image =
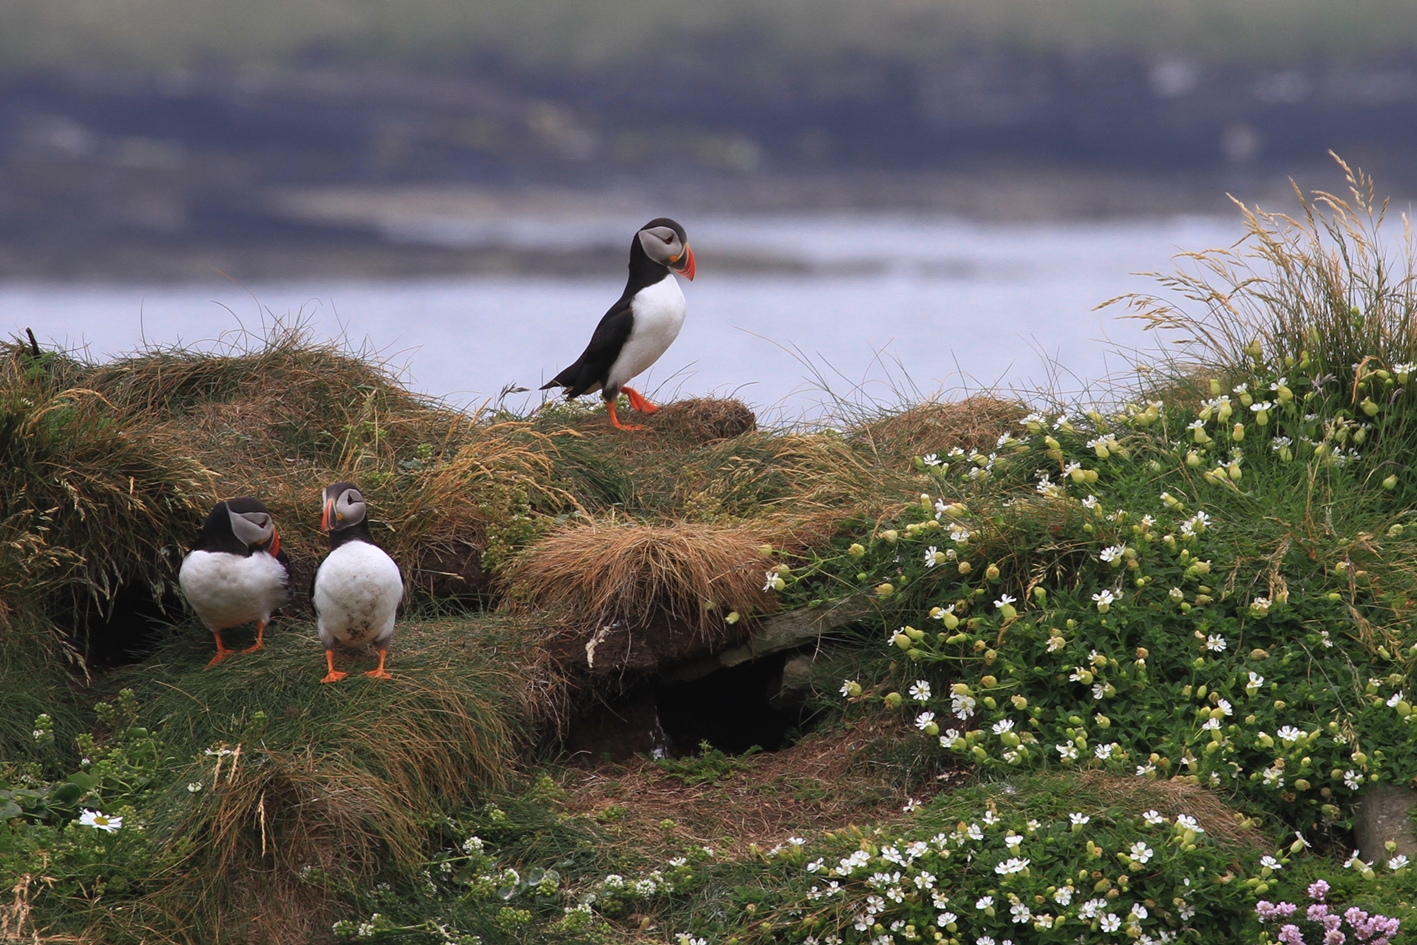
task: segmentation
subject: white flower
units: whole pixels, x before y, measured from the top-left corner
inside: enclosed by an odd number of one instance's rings
[[[189,782],[187,785],[187,790],[191,793],[195,793],[200,792],[203,788],[203,783],[199,781],[194,782]]]
[[[1264,677],[1251,670],[1248,675],[1248,681],[1245,688],[1249,694],[1253,695],[1254,692],[1264,685],[1265,681]]]
[[[1160,824],[1164,822],[1164,818],[1155,809],[1146,811],[1142,816],[1145,822],[1152,825]]]
[[[97,811],[84,809],[78,821],[80,825],[102,830],[110,833],[119,830],[122,826],[123,817],[111,817]]]
[[[845,680],[842,685],[839,691],[842,696],[848,697],[852,695],[853,686],[859,686],[858,682],[851,680]]]
[[[1227,643],[1223,636],[1216,634],[1211,634],[1207,636],[1205,647],[1206,650],[1217,653],[1222,652],[1227,648]]]
[[[1099,611],[1109,606],[1117,600],[1117,596],[1109,589],[1105,589],[1093,595],[1092,600],[1097,604]]]
[[[1090,510],[1098,508],[1100,504],[1100,502],[1096,496],[1091,494],[1081,501],[1081,503],[1084,507]]]
[[[973,715],[976,704],[975,699],[971,696],[958,693],[953,693],[951,697],[952,706],[952,710],[955,716],[962,720],[966,720]]]
[[[1078,756],[1078,750],[1074,744],[1070,742],[1066,742],[1054,746],[1060,755],[1063,761],[1070,761],[1075,760]]]
[[[1154,851],[1147,846],[1144,842],[1138,841],[1130,847],[1129,854],[1131,858],[1143,864],[1147,863],[1154,854]]]
[[[1017,924],[1029,923],[1032,919],[1032,914],[1030,908],[1021,901],[1012,904],[1010,908],[1011,919]]]
[[[1099,553],[1099,559],[1105,563],[1111,563],[1122,559],[1126,550],[1126,546],[1124,545],[1109,546]]]
[[[824,858],[818,858],[818,859],[806,865],[806,871],[809,873],[814,873],[820,871],[824,865]]]
[[[1400,690],[1395,693],[1387,700],[1386,705],[1389,707],[1395,707],[1405,699],[1404,692]]]
[[[1113,744],[1100,744],[1094,747],[1094,756],[1100,760],[1106,760],[1110,758],[1113,752]]]
[[[1117,931],[1121,925],[1121,919],[1117,916],[1113,914],[1107,914],[1102,917],[1100,921],[1100,926],[1101,930],[1108,933]]]
[[[928,726],[934,722],[935,716],[933,712],[926,711],[919,714],[915,721],[915,725],[918,729],[923,731]]]
[[[1017,853],[1020,846],[1024,838],[1020,835],[1016,834],[1008,834],[1005,838],[1005,843],[1011,852]]]
[[[1070,823],[1075,826],[1083,826],[1090,822],[1090,816],[1079,812],[1074,812],[1069,815]]]
[[[970,539],[972,534],[970,530],[962,525],[956,524],[951,526],[950,533],[951,540],[959,544],[966,544]]]
[[[939,914],[936,920],[939,927],[943,928],[956,921],[958,917],[953,912],[945,911]]]
[[[1061,906],[1066,907],[1070,905],[1074,892],[1072,885],[1066,885],[1058,888],[1053,895],[1054,901]]]
[[[1194,817],[1186,814],[1176,815],[1175,824],[1185,830],[1189,830],[1198,833],[1205,833],[1204,829],[1200,826]]]
[[[939,738],[941,747],[949,749],[957,746],[963,743],[963,738],[957,729],[951,728],[945,731]]]
[[[1390,870],[1395,871],[1402,869],[1408,866],[1410,861],[1406,855],[1400,854],[1388,860],[1387,865]]]
[[[975,904],[975,908],[982,911],[994,905],[994,899],[992,896],[986,895],[977,900]]]
[[[1092,686],[1092,695],[1095,701],[1103,699],[1106,693],[1105,687],[1103,684],[1097,683]]]
[[[923,457],[922,461],[925,465],[933,467],[941,465],[941,461],[936,453],[930,453]]]
[[[1007,594],[1005,594],[999,599],[994,602],[996,609],[1001,609],[1016,602],[1017,599]]]
[[[1298,741],[1304,734],[1301,730],[1295,727],[1286,725],[1280,728],[1276,734],[1282,742],[1293,744]]]
[[[1362,778],[1354,771],[1349,769],[1344,771],[1343,779],[1345,786],[1351,790],[1356,791],[1360,789],[1363,783]]]
[[[993,733],[997,735],[1002,735],[1013,730],[1015,724],[1013,720],[1009,719],[1003,719],[992,726]]]
[[[781,575],[774,571],[767,571],[765,574],[765,584],[762,591],[779,591],[784,589],[786,585]]]
[[[944,555],[938,550],[936,546],[931,546],[924,552],[924,562],[926,566],[932,568],[945,560]]]
[[[931,697],[931,687],[927,680],[917,680],[909,689],[910,696],[918,702],[923,703],[928,702]]]
[[[1266,855],[1261,858],[1261,865],[1275,871],[1281,870],[1284,866],[1271,855]]]
[[[996,865],[995,872],[1000,875],[1008,875],[1022,872],[1028,867],[1030,860],[1026,858],[1021,858],[1013,857]]]
[[[1229,701],[1222,698],[1216,704],[1218,709],[1219,707],[1223,714],[1228,717],[1233,715],[1233,706]]]

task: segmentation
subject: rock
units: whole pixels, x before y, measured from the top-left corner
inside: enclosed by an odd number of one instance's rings
[[[1383,863],[1399,853],[1417,861],[1417,838],[1414,834],[1410,813],[1417,804],[1417,791],[1394,784],[1376,784],[1367,790],[1355,805],[1354,838],[1359,854],[1364,861]],[[1390,853],[1385,845],[1389,841],[1395,842],[1396,849]]]
[[[665,674],[664,682],[686,682],[703,677],[714,671],[814,642],[822,635],[863,618],[873,612],[868,597],[856,596],[813,608],[805,608],[762,620],[751,630],[747,640],[740,645],[723,650],[706,658],[680,665]]]
[[[772,708],[779,711],[798,709],[804,704],[810,692],[812,672],[812,661],[806,654],[796,654],[786,659],[776,691],[769,694],[769,703]]]

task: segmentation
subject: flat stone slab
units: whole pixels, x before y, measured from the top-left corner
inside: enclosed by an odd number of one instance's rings
[[[751,632],[746,642],[703,659],[678,666],[663,675],[663,681],[673,683],[691,682],[716,671],[813,642],[825,634],[870,615],[874,610],[869,598],[861,595],[850,598],[785,613],[761,621]]]
[[[1410,812],[1417,804],[1417,791],[1400,785],[1380,783],[1372,786],[1355,803],[1354,837],[1359,855],[1365,861],[1383,863],[1399,853],[1417,861],[1417,838]],[[1397,848],[1390,853],[1385,844],[1391,840]]]

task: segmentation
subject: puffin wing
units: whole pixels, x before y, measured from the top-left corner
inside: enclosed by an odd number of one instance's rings
[[[567,398],[579,396],[597,384],[604,384],[610,368],[620,353],[630,335],[633,324],[632,297],[626,296],[621,298],[601,319],[586,349],[578,359],[540,389],[544,390],[557,386],[565,387]]]

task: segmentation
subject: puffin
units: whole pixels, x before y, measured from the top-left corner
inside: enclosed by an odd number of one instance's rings
[[[623,390],[633,409],[649,415],[658,409],[627,383],[655,363],[677,337],[686,315],[686,303],[674,273],[693,281],[696,264],[683,227],[672,219],[656,217],[639,230],[631,241],[628,282],[621,297],[602,317],[582,355],[541,388],[563,387],[568,399],[601,390],[614,428],[639,431],[641,425],[620,423],[616,410],[617,397]]]
[[[335,669],[333,652],[336,641],[356,648],[372,643],[380,653],[378,667],[364,675],[384,679],[392,678],[385,668],[389,644],[394,628],[396,611],[404,593],[401,571],[391,557],[372,540],[367,517],[367,504],[360,490],[350,482],[338,482],[324,488],[321,530],[329,534],[330,551],[318,567],[311,588],[311,599],[317,615],[319,636],[324,647],[328,671],[321,683],[335,683],[349,674]]]
[[[235,652],[224,645],[221,632],[253,621],[257,624],[256,644],[240,652],[249,653],[262,649],[264,630],[273,612],[287,601],[288,559],[280,549],[280,539],[271,512],[257,499],[242,496],[217,502],[208,515],[191,552],[183,559],[178,578],[183,594],[215,638],[217,652],[207,665],[216,666]]]

